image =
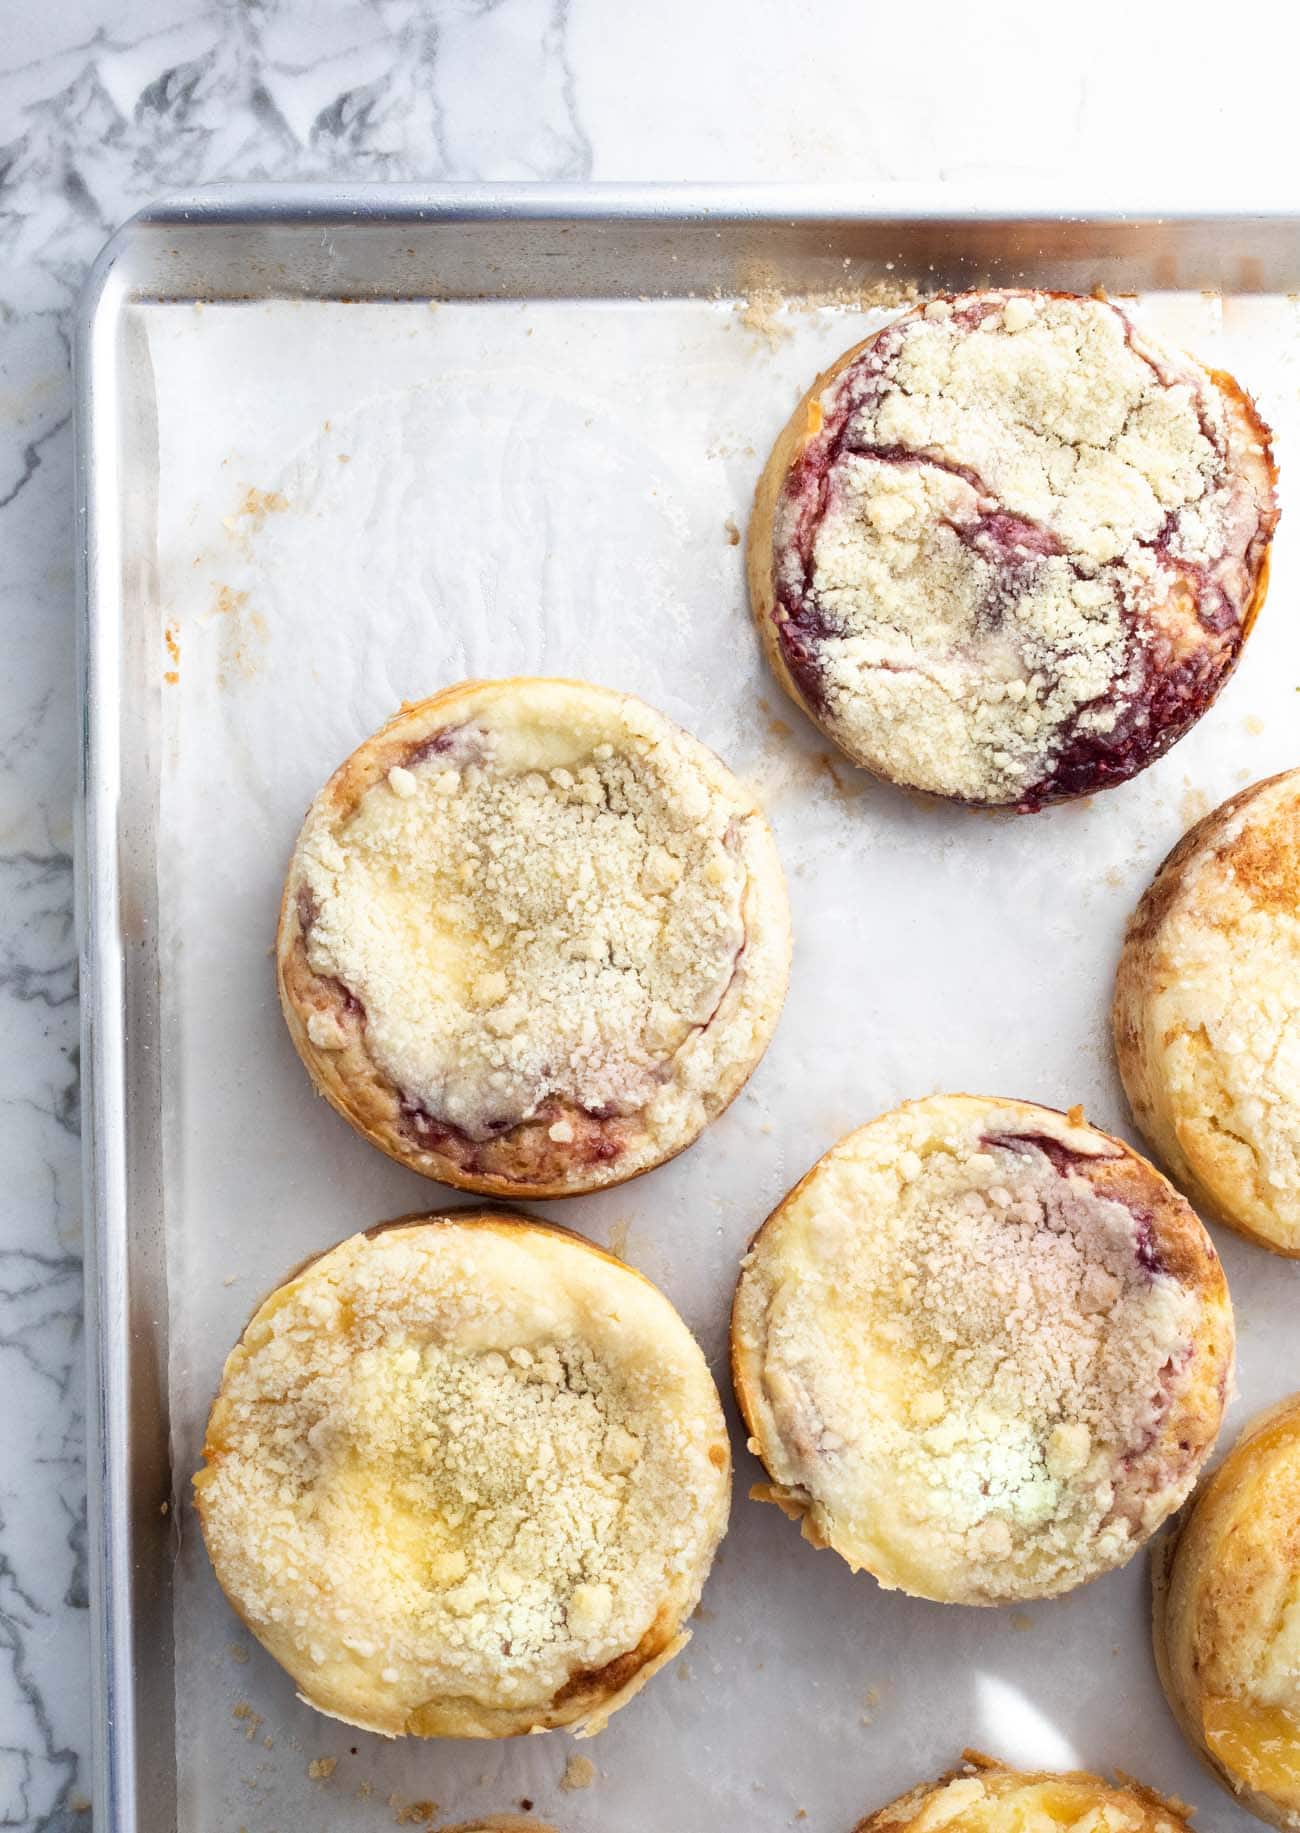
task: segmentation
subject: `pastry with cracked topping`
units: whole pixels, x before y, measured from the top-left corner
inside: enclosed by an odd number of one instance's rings
[[[318,1711],[388,1736],[502,1737],[565,1725],[593,1732],[680,1648],[729,1514],[730,1451],[718,1393],[702,1353],[668,1300],[643,1276],[570,1232],[524,1218],[462,1210],[390,1223],[341,1243],[291,1278],[261,1305],[226,1362],[194,1487],[209,1556],[235,1610]]]
[[[1300,1829],[1300,1397],[1293,1397],[1255,1420],[1197,1497],[1174,1543],[1154,1569],[1154,1639],[1157,1664],[1168,1699],[1185,1733],[1218,1777],[1251,1812],[1281,1828]]]
[[[281,1001],[291,1035],[318,1089],[365,1137],[416,1171],[466,1189],[503,1196],[562,1197],[620,1182],[667,1160],[690,1144],[737,1094],[767,1048],[784,998],[791,946],[785,885],[771,832],[753,797],[709,750],[634,696],[575,681],[523,678],[465,683],[403,710],[342,765],[312,804],[293,856],[281,906],[277,951]]]
[[[964,1764],[931,1783],[922,1784],[859,1822],[853,1833],[968,1833],[1087,1833],[1190,1833],[1187,1808],[1127,1778],[1115,1785],[1087,1772],[1021,1772],[974,1752],[967,1752]]]
[[[944,1603],[989,1604],[1057,1595],[1125,1562],[1188,1494],[1221,1422],[1234,1336],[1225,1279],[1208,1235],[1188,1205],[1146,1160],[1081,1119],[1024,1102],[960,1095],[916,1100],[849,1134],[818,1162],[764,1223],[742,1264],[732,1316],[732,1369],[741,1412],[771,1482],[750,1492],[800,1520],[804,1535],[891,1588]]]
[[[1010,289],[930,299],[855,346],[814,382],[778,441],[759,483],[747,542],[751,604],[773,668],[789,694],[853,761],[902,785],[971,804],[1030,810],[1126,780],[1158,757],[1209,707],[1232,669],[1264,595],[1270,539],[1277,519],[1269,435],[1252,402],[1231,378],[1163,347],[1108,300]]]
[[[1119,1070],[1136,1122],[1178,1184],[1211,1216],[1277,1253],[1300,1257],[1300,771],[1290,771],[1256,784],[1229,799],[1190,831],[1165,860],[1129,922],[1117,977],[1112,1024]]]

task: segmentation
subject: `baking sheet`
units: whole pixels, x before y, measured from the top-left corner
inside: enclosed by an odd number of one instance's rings
[[[1291,522],[1281,523],[1269,600],[1237,675],[1196,730],[1139,780],[1091,801],[1020,818],[944,810],[866,779],[831,752],[767,676],[746,614],[739,535],[762,458],[809,377],[888,314],[839,306],[683,299],[645,302],[155,304],[128,309],[156,390],[162,755],[158,847],[171,1408],[179,1542],[175,1609],[179,1825],[189,1833],[324,1833],[524,1810],[573,1833],[666,1826],[731,1833],[806,1824],[832,1833],[973,1745],[1022,1764],[1118,1767],[1201,1805],[1204,1825],[1253,1827],[1196,1767],[1167,1713],[1148,1655],[1146,1559],[1054,1603],[977,1612],[885,1594],[745,1493],[760,1472],[744,1451],[725,1375],[725,1321],[739,1253],[769,1208],[839,1134],[904,1098],[949,1088],[1029,1097],[1128,1130],[1106,1038],[1111,977],[1125,915],[1164,852],[1190,820],[1246,782],[1295,763],[1300,654]],[[317,1716],[235,1621],[209,1572],[186,1492],[222,1359],[258,1298],[305,1256],[382,1217],[460,1199],[386,1161],[313,1096],[278,1016],[270,952],[281,876],[306,804],[338,761],[398,706],[468,674],[574,674],[640,693],[714,747],[764,798],[788,875],[797,941],[788,1004],[771,1051],[734,1107],[675,1163],[601,1196],[536,1207],[617,1251],[664,1287],[704,1344],[730,1410],[738,1459],[734,1513],[688,1649],[594,1740],[392,1744]],[[1160,294],[1136,302],[1141,321],[1243,379],[1278,433],[1284,476],[1300,414],[1300,310],[1292,299]],[[1240,1389],[1223,1442],[1249,1412],[1300,1385],[1292,1322],[1300,1270],[1219,1233],[1240,1328]],[[575,1754],[596,1765],[590,1787],[563,1786]]]

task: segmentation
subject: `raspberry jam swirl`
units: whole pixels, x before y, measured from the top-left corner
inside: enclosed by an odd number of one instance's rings
[[[969,803],[1031,810],[1126,780],[1162,754],[1208,708],[1233,667],[1264,592],[1268,546],[1277,517],[1268,431],[1237,384],[1153,343],[1108,301],[1039,293],[1001,292],[934,299],[898,319],[846,358],[804,404],[771,462],[782,474],[755,526],[751,568],[759,614],[787,685],[828,734],[856,761],[897,782]]]

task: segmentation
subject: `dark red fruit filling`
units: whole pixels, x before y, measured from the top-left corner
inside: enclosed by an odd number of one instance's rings
[[[1008,1133],[982,1136],[980,1144],[987,1149],[1000,1148],[1020,1154],[1037,1151],[1049,1160],[1058,1174],[1065,1176],[1078,1169],[1109,1159],[1118,1158],[1120,1154],[1089,1155],[1077,1152],[1053,1137],[1038,1133]]]
[[[302,885],[297,892],[296,901],[296,909],[301,934],[305,942],[319,914],[319,907],[309,887]]]
[[[1050,1136],[1035,1133],[983,1135],[980,1144],[987,1149],[1000,1148],[1019,1153],[1037,1151],[1049,1160],[1056,1172],[1063,1177],[1077,1170],[1086,1176],[1091,1168],[1119,1160],[1122,1153],[1084,1154],[1076,1152]],[[1136,1205],[1120,1192],[1110,1191],[1094,1180],[1093,1187],[1098,1197],[1123,1204],[1133,1217],[1136,1240],[1136,1259],[1143,1270],[1153,1277],[1167,1273],[1168,1269],[1158,1250],[1154,1213],[1147,1207]]]
[[[1156,1246],[1154,1216],[1150,1210],[1126,1204],[1134,1218],[1137,1240],[1136,1254],[1139,1264],[1153,1277],[1167,1272],[1167,1268]]]
[[[336,997],[346,1013],[365,1019],[365,1007],[359,998],[340,980],[334,978],[328,983],[335,989]]]
[[[1169,644],[1157,635],[1135,652],[1130,665],[1130,680],[1119,690],[1106,698],[1118,715],[1109,733],[1079,730],[1082,708],[1071,721],[1049,771],[1023,795],[1019,807],[1031,813],[1050,801],[1086,794],[1126,780],[1164,754],[1212,703],[1240,648],[1240,635],[1228,645],[1200,647],[1176,663],[1170,660]],[[1210,617],[1219,615],[1210,600]]]
[[[408,769],[432,758],[441,758],[450,763],[465,764],[481,760],[485,747],[485,731],[467,721],[441,728],[430,737],[417,743],[406,754],[405,762]]]

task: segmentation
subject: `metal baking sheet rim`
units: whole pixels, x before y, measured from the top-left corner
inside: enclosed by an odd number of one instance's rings
[[[130,1029],[151,1017],[158,973],[149,952],[153,909],[127,900],[135,884],[124,867],[140,840],[124,778],[121,636],[123,632],[121,477],[117,445],[122,388],[116,339],[123,307],[135,298],[203,297],[192,285],[144,285],[129,269],[148,233],[170,228],[178,241],[215,231],[296,231],[315,235],[329,271],[331,231],[390,229],[417,234],[433,226],[496,225],[509,235],[527,224],[601,231],[743,230],[760,240],[785,232],[854,231],[882,247],[888,236],[934,238],[934,253],[952,256],[946,237],[976,235],[980,250],[1038,233],[1101,264],[1120,255],[1152,262],[1151,237],[1205,262],[1199,283],[1210,288],[1230,264],[1240,291],[1300,290],[1300,214],[1268,202],[1207,211],[1180,203],[1125,212],[1013,193],[975,199],[938,187],[631,185],[268,186],[212,186],[169,196],[129,220],[105,245],[84,287],[75,333],[78,674],[82,710],[76,864],[82,1029],[93,1800],[105,1833],[153,1833],[175,1822],[174,1763],[169,1742],[142,1710],[142,1691],[171,1693],[171,1645],[166,1551],[170,1537],[163,1291],[142,1289],[129,1219],[142,1169],[133,1156],[134,1105],[127,1078]],[[284,266],[253,297],[304,291]],[[371,296],[422,296],[410,271]],[[671,291],[685,290],[690,270],[678,269]],[[165,1822],[145,1806],[168,1800]],[[140,1646],[145,1629],[157,1636],[151,1649]]]

